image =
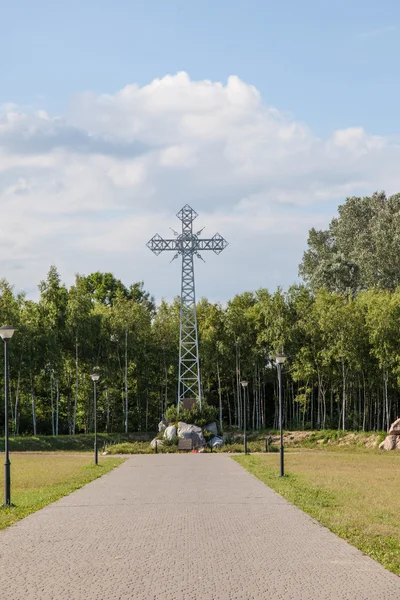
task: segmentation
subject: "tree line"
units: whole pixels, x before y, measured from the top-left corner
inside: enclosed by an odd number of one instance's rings
[[[284,419],[286,428],[328,428],[384,430],[399,413],[400,357],[400,270],[396,273],[397,257],[391,256],[400,241],[400,195],[388,199],[382,193],[368,198],[348,199],[327,232],[310,231],[309,245],[300,268],[305,283],[272,292],[265,289],[239,294],[223,305],[203,298],[197,304],[202,393],[206,403],[217,407],[225,428],[242,427],[244,405],[247,411],[247,422],[251,428],[278,427],[277,374],[273,358],[282,349],[289,356],[283,372]],[[27,299],[23,293],[17,294],[6,280],[0,281],[0,320],[19,328],[9,345],[10,365],[11,431],[15,434],[70,434],[93,431],[93,390],[90,375],[97,368],[100,374],[98,389],[98,428],[107,432],[153,431],[168,407],[177,401],[179,333],[179,298],[157,305],[141,283],[126,286],[110,273],[95,273],[88,276],[78,275],[69,290],[62,282],[54,265],[39,286],[38,301]],[[382,241],[382,227],[390,221],[389,238],[394,235],[397,241]],[[241,382],[244,378],[249,382],[245,404]],[[364,219],[361,232],[358,224],[360,210]],[[359,238],[365,229],[368,233],[362,243]],[[375,261],[372,267],[368,262],[372,255]],[[0,416],[4,427],[4,409]]]

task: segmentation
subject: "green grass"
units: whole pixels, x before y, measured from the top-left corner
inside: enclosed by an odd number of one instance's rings
[[[288,450],[293,449],[320,449],[318,448],[328,449],[347,448],[353,451],[357,449],[368,449],[377,448],[380,442],[384,440],[386,436],[385,432],[342,431],[340,430],[311,430],[305,431],[300,430],[296,431],[284,431],[283,437],[285,446]],[[260,447],[262,452],[265,448],[265,440],[266,436],[271,437],[274,445],[279,447],[279,432],[275,430],[263,430],[248,433],[248,441]],[[228,437],[230,442],[243,444],[243,436],[241,432],[236,431],[232,431],[224,434]]]
[[[377,447],[379,443],[385,437],[385,433],[367,432],[345,432],[334,430],[325,430],[321,431],[284,431],[284,445],[288,451],[302,449],[314,450],[318,449],[331,450],[335,451],[339,448],[344,451],[348,450],[360,452],[368,452]],[[75,435],[45,436],[19,436],[10,438],[10,448],[12,452],[92,452],[94,443],[93,434],[77,434]],[[155,433],[136,432],[127,435],[120,433],[109,434],[103,433],[98,434],[98,443],[100,452],[106,448],[113,454],[146,454],[154,452],[150,446],[150,441],[155,437]],[[250,452],[265,452],[265,436],[271,436],[273,441],[269,452],[277,452],[279,444],[279,433],[271,430],[262,430],[248,433],[248,448]],[[219,452],[243,453],[243,436],[241,432],[236,431],[224,432],[228,442]],[[164,447],[163,452],[176,452],[176,448],[170,446]],[[0,452],[4,451],[4,438],[0,438]]]
[[[77,434],[75,435],[43,436],[19,436],[10,438],[10,452],[39,452],[43,451],[47,452],[76,451],[80,452],[93,451],[94,443],[94,434]],[[143,439],[147,441],[147,445],[155,435],[151,433],[135,433],[126,435],[117,433],[112,434],[98,433],[98,446],[100,451],[106,446]],[[4,438],[0,438],[0,452],[4,452]]]
[[[373,451],[369,454],[342,452],[300,452],[286,455],[286,477],[279,478],[279,456],[275,455],[240,456],[233,458],[249,471],[292,503],[299,507],[333,532],[376,560],[389,570],[400,576],[400,530],[398,522],[400,511],[400,485],[398,477],[400,465],[400,453],[380,453]]]
[[[43,455],[16,454],[11,456],[11,502],[15,505],[9,508],[0,507],[0,530],[8,526],[79,488],[106,473],[124,461],[120,458],[108,458],[100,459],[98,466],[94,465],[92,458],[84,454],[67,455],[63,454]],[[4,473],[1,469],[0,478],[0,487],[2,495],[4,488]]]
[[[107,449],[111,455],[122,454],[154,454],[154,450],[150,447],[150,442],[125,442],[111,446]],[[173,452],[175,451],[175,447],[168,447],[168,451]],[[160,453],[164,451],[160,446],[157,451]]]
[[[108,450],[112,455],[117,454],[154,454],[155,452],[151,447],[149,442],[124,442],[126,443],[116,444],[109,447]],[[243,443],[235,442],[237,443],[228,444],[224,445],[221,449],[212,451],[214,452],[237,453],[243,452]],[[260,442],[256,441],[248,443],[248,450],[251,452],[261,452],[265,450],[265,442]],[[160,446],[158,449],[158,453],[174,453],[178,452],[178,446],[174,444]],[[277,452],[278,448],[275,446],[270,446],[270,452]],[[207,446],[206,452],[210,452],[210,450]]]

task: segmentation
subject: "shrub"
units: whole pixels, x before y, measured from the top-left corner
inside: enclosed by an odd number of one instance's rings
[[[203,430],[203,435],[206,443],[209,443],[212,438],[214,437],[214,434],[211,432],[207,430]]]
[[[211,422],[217,422],[218,416],[218,409],[203,402],[201,412],[198,402],[189,410],[181,409],[178,414],[177,406],[173,405],[168,408],[165,415],[167,422],[176,424],[179,420],[180,421],[202,427]]]

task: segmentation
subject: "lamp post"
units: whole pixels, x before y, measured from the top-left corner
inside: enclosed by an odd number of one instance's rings
[[[94,461],[97,466],[98,464],[98,458],[97,437],[97,406],[96,385],[97,381],[98,383],[99,378],[99,374],[95,372],[91,374],[91,378],[94,384]]]
[[[244,442],[244,454],[247,454],[247,440],[246,421],[246,412],[247,408],[246,401],[246,392],[248,384],[248,381],[242,379],[241,384],[244,392],[243,407],[243,420]]]
[[[16,329],[8,325],[0,326],[0,335],[4,342],[4,357],[5,379],[5,412],[4,416],[5,420],[5,451],[4,474],[4,481],[5,485],[4,490],[4,507],[11,506],[11,496],[10,492],[11,488],[10,473],[9,444],[9,428],[8,424],[9,402],[9,389],[8,366],[8,342],[12,337]]]
[[[277,364],[278,372],[279,396],[279,417],[280,439],[280,477],[284,477],[284,455],[283,432],[283,419],[282,386],[282,374],[281,376],[282,367],[285,362],[287,358],[285,354],[276,354],[275,360]]]

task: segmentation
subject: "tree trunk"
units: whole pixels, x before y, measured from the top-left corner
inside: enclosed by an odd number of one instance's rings
[[[228,410],[229,426],[230,431],[232,428],[232,420],[231,409],[229,396],[229,392],[227,392],[227,402]]]
[[[79,366],[78,343],[78,336],[76,336],[75,353],[75,391],[74,408],[73,415],[72,432],[75,436],[76,427],[76,423],[77,407],[79,391]]]
[[[107,412],[106,421],[106,432],[109,433],[110,417],[110,402],[109,393],[109,389],[107,386],[106,393],[106,407]]]
[[[238,348],[238,343],[235,344],[236,350],[236,392],[238,407],[237,411],[238,419],[238,428],[240,429],[242,426],[242,411],[241,390],[241,386],[240,381],[241,377],[240,370],[240,351]]]
[[[32,414],[33,430],[33,434],[36,438],[37,433],[36,422],[36,409],[35,398],[34,379],[32,373],[31,374],[31,394]]]
[[[124,375],[125,383],[125,433],[128,434],[128,328],[126,325],[125,334],[125,377]]]
[[[217,368],[218,387],[219,403],[219,420],[221,429],[222,431],[222,396],[221,383],[219,365],[218,359],[216,364]]]
[[[148,387],[147,385],[146,394],[146,405],[145,424],[145,431],[147,434],[148,428],[148,420],[149,402],[149,396]]]
[[[59,400],[60,396],[59,391],[59,384],[58,377],[56,377],[56,407],[55,414],[56,412],[55,425],[55,435],[58,436],[59,430]]]
[[[232,388],[233,392],[234,408],[234,426],[237,427],[238,427],[238,416],[237,411],[238,407],[237,394],[237,390],[233,376],[232,377]]]
[[[19,407],[20,389],[21,367],[20,365],[20,367],[18,373],[16,389],[15,398],[14,420],[14,435],[18,435],[19,431]],[[22,362],[22,357],[21,360]],[[20,364],[21,366],[21,361]]]
[[[365,378],[365,374],[363,370],[362,374],[363,378],[363,409],[362,426],[362,430],[365,431],[366,421],[366,391]]]
[[[55,418],[54,411],[54,397],[53,390],[54,392],[53,381],[53,373],[51,370],[50,377],[50,387],[51,407],[51,414],[52,434],[54,437],[55,433],[55,421],[54,416]]]
[[[346,379],[345,368],[344,359],[342,359],[342,430],[345,431],[346,417]]]
[[[168,389],[168,371],[166,362],[165,351],[164,352],[164,364],[165,382],[164,401],[162,415],[163,418],[167,409]]]
[[[390,426],[389,404],[388,402],[388,375],[387,371],[384,371],[384,384],[385,402],[386,430],[388,433]]]

